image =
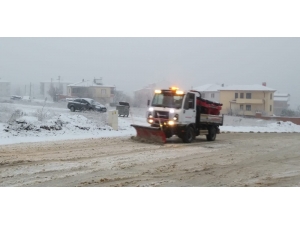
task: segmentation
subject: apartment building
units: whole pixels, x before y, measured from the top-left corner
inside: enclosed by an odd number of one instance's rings
[[[277,90],[267,87],[265,82],[261,85],[232,85],[225,87],[219,88],[220,94],[220,101],[223,105],[221,113],[224,114],[228,114],[248,116],[255,116],[256,112],[260,112],[264,115],[273,116],[274,112],[274,92]]]

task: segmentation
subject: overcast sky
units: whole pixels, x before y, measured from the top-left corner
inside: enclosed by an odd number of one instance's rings
[[[171,81],[176,85],[185,89],[210,83],[215,83],[228,85],[235,84],[259,84],[266,82],[267,86],[282,92],[291,94],[291,107],[294,108],[300,105],[300,62],[300,38],[159,38],[23,38],[0,38],[0,79],[9,81],[13,84],[46,81],[52,78],[57,79],[59,75],[63,81],[78,82],[84,80],[103,77],[103,83],[109,85],[115,85],[118,90],[122,90],[131,95],[134,90],[144,87],[148,84],[158,82],[164,79]]]

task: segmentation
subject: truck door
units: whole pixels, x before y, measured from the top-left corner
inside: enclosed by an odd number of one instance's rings
[[[187,93],[186,96],[184,104],[183,117],[183,122],[188,124],[191,123],[195,123],[196,111],[196,103],[195,99],[196,97],[194,93]]]

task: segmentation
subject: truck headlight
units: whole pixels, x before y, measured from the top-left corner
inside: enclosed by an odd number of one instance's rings
[[[172,126],[173,125],[175,124],[174,121],[168,121],[168,125]]]
[[[180,115],[176,114],[173,119],[174,121],[178,121],[179,120],[179,116]]]
[[[154,109],[151,107],[148,109],[150,112],[153,112]]]
[[[170,113],[174,113],[176,111],[174,109],[170,109],[169,111]]]
[[[153,119],[148,119],[149,124],[150,123],[153,123]]]

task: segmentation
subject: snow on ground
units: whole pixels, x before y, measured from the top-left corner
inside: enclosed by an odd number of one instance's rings
[[[97,138],[102,137],[135,136],[136,132],[134,128],[130,126],[131,124],[148,125],[145,120],[146,108],[132,108],[129,117],[118,117],[118,130],[113,130],[107,123],[107,113],[89,112],[70,112],[64,104],[56,106],[49,104],[44,107],[35,105],[13,103],[0,103],[0,145],[12,144],[17,143],[50,141],[74,139]],[[224,121],[224,125],[220,127],[221,132],[300,132],[300,126],[294,124],[290,122],[280,122],[229,116],[225,116]],[[114,110],[114,108],[109,108],[109,110]]]

